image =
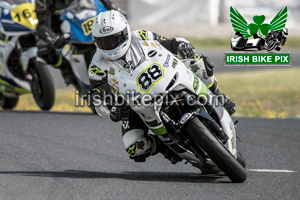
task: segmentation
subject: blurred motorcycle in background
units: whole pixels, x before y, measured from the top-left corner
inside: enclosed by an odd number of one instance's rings
[[[35,5],[33,0],[19,0],[12,3],[4,2],[0,2],[1,11],[0,22],[1,20],[0,35],[0,53],[1,65],[0,70],[1,74],[0,79],[0,105],[4,108],[12,108],[16,106],[20,94],[32,92],[35,100],[41,109],[49,111],[54,103],[55,93],[53,81],[47,68],[46,67],[47,63],[41,58],[37,56],[37,45],[38,39],[35,33],[38,22],[35,11]],[[65,58],[71,67],[69,74],[72,78],[71,84],[78,90],[81,97],[86,97],[91,88],[89,82],[87,70],[90,62],[96,50],[91,34],[92,25],[93,21],[97,14],[106,10],[101,1],[81,0],[77,0],[67,9],[61,13],[60,18],[62,21],[60,28],[66,39],[63,48],[57,50],[61,56]]]
[[[35,101],[42,110],[49,110],[53,106],[55,98],[55,91],[52,79],[45,62],[41,59],[37,58],[37,51],[35,31],[38,21],[36,17],[35,8],[33,1],[27,0],[19,0],[17,1],[0,1],[0,81],[0,106],[5,109],[13,109],[17,104],[19,99],[19,95],[32,93]]]
[[[60,19],[63,21],[61,25],[61,31],[67,39],[65,44],[62,49],[58,49],[59,53],[67,60],[69,65],[71,66],[72,80],[71,84],[78,90],[81,97],[86,98],[88,93],[91,89],[89,82],[88,73],[88,68],[92,58],[96,50],[91,33],[93,21],[100,12],[107,11],[103,5],[100,1],[93,1],[87,0],[83,1],[77,0],[76,2],[67,9],[61,14]],[[94,110],[91,104],[91,108],[94,112]]]

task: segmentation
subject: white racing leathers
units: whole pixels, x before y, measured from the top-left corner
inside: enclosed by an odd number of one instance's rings
[[[141,40],[157,40],[150,44],[146,43],[144,45],[153,45],[160,46],[154,43],[158,43],[168,50],[173,54],[177,54],[179,44],[183,42],[187,43],[189,42],[182,38],[171,38],[169,39],[149,31],[138,30],[132,32],[132,41],[129,49],[125,56],[118,60],[114,61],[110,61],[102,57],[99,52],[96,52],[90,64],[89,71],[89,77],[92,88],[103,94],[104,89],[106,94],[111,93],[106,89],[111,88],[115,91],[118,91],[121,86],[118,84],[118,80],[112,79],[107,79],[108,74],[114,75],[115,70],[126,70],[130,73],[137,66],[144,61],[145,57],[141,49],[140,44]],[[143,120],[136,119],[139,115],[135,115],[134,119],[128,118],[135,121],[135,123],[126,122],[122,122],[123,141],[125,148],[132,158],[151,152],[152,154],[155,150],[155,140],[151,137],[147,137],[148,129],[145,124],[136,126],[132,125]],[[212,72],[212,68],[208,67],[206,57],[196,55],[199,60],[188,66],[207,86],[210,89],[214,88],[212,91],[217,88],[215,78]],[[109,118],[110,111],[108,106],[109,102],[97,101],[95,103],[95,109],[99,116],[106,118]],[[111,100],[111,97],[105,99]],[[127,125],[131,123],[131,126]]]

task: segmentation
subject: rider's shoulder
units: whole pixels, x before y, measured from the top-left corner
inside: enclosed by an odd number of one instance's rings
[[[146,40],[152,40],[154,39],[154,35],[153,32],[146,30],[134,30],[136,31],[132,31],[132,37],[133,39]]]
[[[101,70],[106,70],[107,67],[105,66],[110,65],[108,64],[112,61],[109,61],[102,56],[97,50],[93,57],[90,63],[89,68],[97,66],[96,67],[103,69]]]
[[[95,53],[95,54],[89,66],[88,74],[89,78],[90,79],[98,81],[103,79],[106,75],[105,71],[107,71],[108,61],[105,59],[99,54]]]

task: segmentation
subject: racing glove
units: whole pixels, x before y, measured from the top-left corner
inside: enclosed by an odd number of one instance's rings
[[[64,34],[60,36],[55,42],[53,47],[56,49],[60,49],[63,48],[66,43],[68,43],[70,36],[69,34]]]
[[[110,111],[110,119],[115,122],[117,122],[123,120],[123,119],[128,117],[129,113],[129,107],[127,106],[113,106]]]
[[[195,49],[192,45],[193,44],[182,42],[178,45],[178,48],[177,53],[183,58],[181,59],[191,58],[196,54],[196,50]]]

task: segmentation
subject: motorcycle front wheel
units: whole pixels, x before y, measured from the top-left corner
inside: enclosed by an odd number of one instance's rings
[[[193,118],[184,128],[184,132],[187,133],[197,146],[199,146],[220,169],[227,175],[232,182],[237,183],[241,183],[245,181],[247,177],[247,173],[246,170],[234,157],[225,147],[208,129],[198,118]]]
[[[30,82],[32,93],[35,101],[39,107],[43,110],[50,110],[52,107],[54,103],[55,99],[55,90],[53,82],[49,71],[47,68],[46,64],[45,64],[41,62],[35,61],[33,65],[28,69],[30,74],[32,75],[32,79]]]

